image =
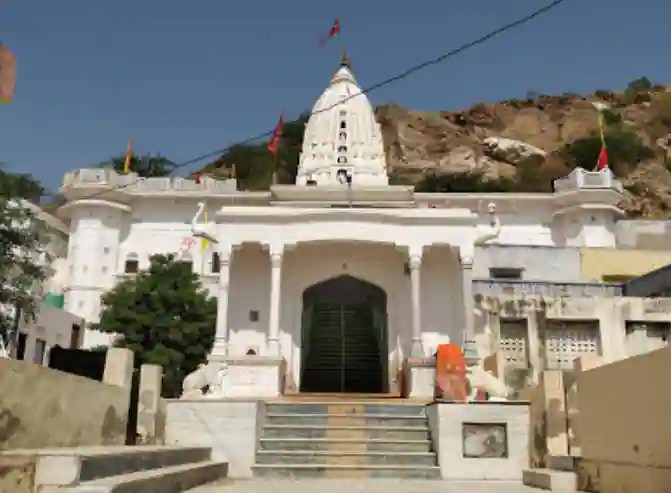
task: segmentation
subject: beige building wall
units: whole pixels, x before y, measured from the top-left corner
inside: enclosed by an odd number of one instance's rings
[[[90,379],[53,370],[23,361],[0,359],[0,415],[2,419],[2,432],[0,436],[0,450],[23,448],[59,447],[97,445],[121,445],[125,443],[130,393],[128,388],[101,383]]]
[[[511,389],[517,391],[539,381],[541,372],[555,369],[572,370],[574,359],[581,356],[599,356],[606,364],[650,351],[668,343],[671,333],[671,298],[593,297],[574,298],[570,297],[508,296],[475,296],[475,338],[481,357],[487,357],[496,353],[503,366],[497,373],[506,376],[506,382]],[[515,370],[526,369],[528,376],[525,382],[511,380],[507,368],[511,356],[521,356]],[[566,363],[560,367],[549,360],[548,356],[557,356],[553,351],[553,335],[556,350],[558,340],[560,347],[569,350],[562,356]],[[506,339],[506,324],[516,323],[521,327],[518,340]],[[595,339],[594,351],[589,351],[590,345],[585,343],[584,333]],[[563,340],[568,340],[571,344],[563,344]]]
[[[79,348],[82,340],[85,323],[84,319],[64,310],[41,303],[36,314],[36,319],[32,321],[22,321],[19,330],[19,334],[24,334],[25,340],[25,348],[23,352],[23,360],[34,363],[48,366],[50,348],[57,345],[63,348]]]
[[[669,347],[583,372],[578,375],[579,409],[575,424],[580,443],[582,455],[580,477],[581,486],[600,493],[632,492],[641,493],[668,493],[671,487],[671,420],[671,395],[666,385],[655,383],[655,378],[661,378],[663,383],[666,375],[671,375],[671,349]]]
[[[621,282],[642,275],[671,263],[671,251],[667,250],[612,249],[608,248],[580,248],[581,273],[583,281],[598,282]]]

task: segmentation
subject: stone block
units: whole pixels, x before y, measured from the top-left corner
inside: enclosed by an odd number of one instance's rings
[[[284,388],[284,379],[286,367],[285,360],[279,357],[274,357],[251,355],[219,360],[211,356],[212,362],[226,362],[226,373],[220,394],[213,397],[220,398],[273,398],[282,395]]]
[[[559,471],[547,469],[528,469],[523,471],[523,484],[529,486],[551,491],[557,493],[577,493],[577,476],[574,472]]]
[[[132,385],[132,378],[134,366],[134,356],[133,352],[125,348],[116,348],[112,347],[107,350],[103,378],[103,383],[130,389]]]
[[[161,393],[163,370],[161,366],[145,364],[140,367],[139,397],[138,395],[137,432],[140,437],[141,443],[148,444],[158,444],[162,443],[164,437],[165,417],[163,406],[161,403]]]
[[[185,446],[206,446],[212,448],[212,459],[216,461],[228,461],[230,478],[252,478],[252,469],[255,459],[255,454],[260,433],[258,423],[261,419],[262,412],[260,403],[256,400],[234,399],[222,400],[210,399],[200,400],[167,400],[167,411],[166,443]]]
[[[436,363],[434,358],[408,358],[404,366],[404,379],[405,383],[403,391],[404,397],[413,398],[422,398],[431,399],[435,396],[436,376]]]

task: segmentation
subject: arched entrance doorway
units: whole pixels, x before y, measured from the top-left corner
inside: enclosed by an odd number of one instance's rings
[[[301,392],[322,392],[381,393],[387,391],[387,336],[386,293],[379,287],[351,276],[342,275],[316,284],[306,289],[303,294],[302,339]]]

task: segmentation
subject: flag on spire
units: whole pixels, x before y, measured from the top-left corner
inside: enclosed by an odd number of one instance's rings
[[[133,157],[132,144],[132,137],[129,137],[126,154],[125,158],[123,171],[126,174],[130,172],[132,157]]]
[[[596,170],[599,171],[609,167],[609,163],[604,128],[605,126],[603,114],[600,110],[599,115],[599,127],[601,143],[601,147],[596,166]]]
[[[14,96],[14,91],[16,71],[16,59],[13,53],[0,42],[0,103],[8,103],[12,101]]]
[[[320,41],[320,45],[323,46],[331,39],[338,35],[340,32],[340,25],[339,20],[340,19],[336,18],[333,23],[328,33],[322,37]]]
[[[282,136],[282,131],[284,123],[283,110],[280,115],[278,123],[277,123],[272,136],[268,144],[268,151],[276,157],[279,150],[279,147]]]

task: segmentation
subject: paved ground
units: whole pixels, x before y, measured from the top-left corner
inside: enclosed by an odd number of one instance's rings
[[[259,480],[252,480],[227,481],[190,490],[188,493],[539,493],[540,490],[524,486],[519,483],[497,482],[454,482],[423,480],[373,479],[308,479],[302,480],[276,479]]]

